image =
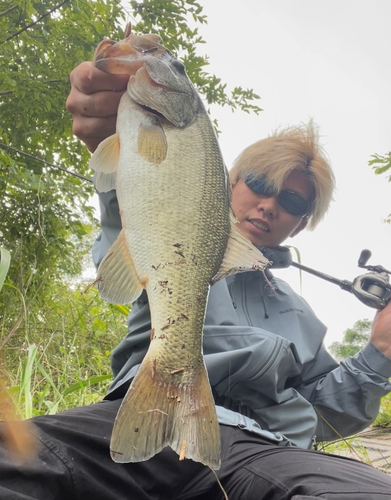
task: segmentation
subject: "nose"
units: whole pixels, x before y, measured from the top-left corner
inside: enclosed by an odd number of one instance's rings
[[[277,211],[278,201],[276,196],[269,197],[265,197],[261,196],[259,200],[257,207],[257,211],[264,212],[265,215],[272,218],[277,214]]]

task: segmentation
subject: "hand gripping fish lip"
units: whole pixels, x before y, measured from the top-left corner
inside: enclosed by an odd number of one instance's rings
[[[132,79],[139,71],[143,71],[144,81],[148,81],[149,85],[160,88],[168,92],[183,93],[188,93],[178,88],[174,88],[161,82],[157,81],[159,76],[157,74],[155,78],[150,74],[153,73],[153,69],[149,63],[150,53],[152,51],[158,50],[156,47],[142,52],[128,51],[124,51],[122,56],[121,51],[123,49],[111,51],[112,45],[97,55],[94,61],[96,68],[105,72],[113,74],[128,74]],[[167,57],[167,62],[169,65],[171,55]],[[178,71],[182,71],[178,66],[174,66]]]

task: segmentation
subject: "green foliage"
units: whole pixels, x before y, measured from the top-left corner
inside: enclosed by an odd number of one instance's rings
[[[103,305],[93,293],[86,298],[69,286],[81,273],[85,255],[90,252],[98,224],[90,204],[93,189],[88,162],[91,154],[72,134],[72,117],[66,110],[66,102],[70,89],[69,76],[72,70],[83,61],[92,59],[95,49],[104,36],[117,41],[124,37],[125,18],[136,20],[133,30],[137,33],[153,32],[161,35],[167,47],[185,63],[189,76],[207,102],[258,113],[261,109],[253,103],[258,97],[253,91],[237,86],[229,96],[227,86],[218,77],[207,72],[208,59],[196,52],[205,43],[199,34],[197,26],[206,22],[202,7],[196,0],[148,0],[122,5],[120,1],[92,0],[26,0],[22,3],[15,0],[0,0],[0,247],[7,248],[11,257],[1,294],[0,309],[0,350],[11,373],[12,392],[23,407],[24,416],[57,411],[76,404],[85,404],[103,391],[95,391],[97,382],[110,376],[109,355],[112,349],[125,334],[124,319],[128,309]],[[86,179],[71,175],[60,169],[83,175]],[[75,398],[80,389],[84,398]],[[48,164],[57,164],[61,169],[53,168]]]
[[[374,427],[380,427],[391,428],[391,393],[383,398],[382,399],[381,404],[380,411],[378,416],[374,423]]]
[[[90,176],[87,164],[90,153],[73,137],[71,116],[66,112],[65,104],[69,89],[69,73],[82,60],[91,58],[93,48],[104,34],[115,34],[122,10],[114,3],[71,1],[57,9],[54,1],[27,1],[20,4],[12,1],[0,1],[0,111],[2,118],[0,125],[0,140],[5,146],[0,146],[0,197],[2,204],[0,223],[0,243],[10,251],[12,259],[0,312],[0,317],[6,317],[13,324],[21,317],[21,307],[35,298],[45,297],[53,282],[60,280],[65,275],[76,275],[80,273],[84,240],[96,222],[89,201],[93,192],[92,185],[78,178],[50,169],[41,162],[16,156],[5,147],[11,146],[30,154]],[[21,30],[51,11],[53,12],[27,30]]]
[[[369,342],[372,325],[372,322],[366,319],[355,322],[354,327],[345,331],[343,335],[342,342],[335,342],[330,345],[329,350],[334,355],[337,360],[342,360],[355,355]]]
[[[369,161],[369,165],[373,168],[376,175],[379,175],[391,170],[391,151],[384,156],[381,156],[377,154],[371,156],[372,159]],[[388,178],[389,182],[391,182],[391,174]]]
[[[10,392],[13,396],[23,418],[39,415],[55,413],[79,405],[91,404],[101,399],[105,394],[112,377],[110,366],[110,357],[112,350],[126,331],[126,319],[129,311],[120,309],[107,303],[94,293],[84,293],[84,286],[72,291],[65,285],[57,285],[55,294],[48,305],[29,317],[29,327],[24,329],[23,338],[14,336],[8,340],[5,363],[8,368]]]
[[[10,254],[7,249],[1,248],[0,249],[0,292],[2,288],[10,265]]]

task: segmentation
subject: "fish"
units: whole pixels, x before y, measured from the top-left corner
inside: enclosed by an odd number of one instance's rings
[[[89,166],[95,171],[96,188],[100,193],[116,189],[122,225],[122,230],[99,266],[95,285],[102,297],[113,304],[131,304],[146,290],[151,310],[151,331],[149,348],[117,414],[111,438],[110,451],[113,461],[121,463],[146,461],[168,445],[178,454],[180,460],[191,459],[217,470],[221,464],[221,439],[214,401],[203,356],[203,328],[208,295],[211,285],[232,274],[253,270],[264,271],[269,262],[257,248],[239,231],[231,202],[231,187],[214,128],[200,97],[188,76],[184,65],[165,47],[161,38],[155,34],[134,35],[128,25],[124,40],[117,42],[105,39],[96,50],[93,62],[97,68],[110,74],[129,74],[129,82],[118,108],[116,133],[102,142],[92,156]]]

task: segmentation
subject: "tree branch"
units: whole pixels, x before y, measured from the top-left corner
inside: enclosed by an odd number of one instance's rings
[[[0,42],[0,45],[5,43],[18,36],[25,31],[39,23],[41,21],[52,13],[59,9],[60,7],[72,0],[65,0],[59,4],[32,23],[28,25],[16,32],[12,35],[4,40],[4,41]]]
[[[7,149],[15,152],[19,154],[40,162],[53,168],[59,169],[60,170],[64,172],[79,178],[85,181],[92,183],[92,180],[82,175],[68,170],[58,165],[49,162],[41,158],[32,155],[21,151],[15,148],[2,143],[0,143],[0,147],[3,147]]]
[[[15,5],[11,7],[5,11],[1,12],[0,14],[0,18],[5,16],[7,15],[14,10],[19,8],[19,6],[17,5]]]

